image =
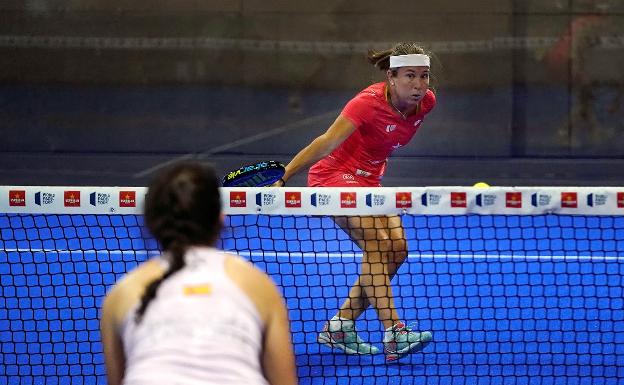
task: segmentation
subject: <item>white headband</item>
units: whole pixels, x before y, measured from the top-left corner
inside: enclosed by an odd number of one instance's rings
[[[423,66],[430,67],[430,60],[429,56],[422,54],[407,54],[409,55],[390,56],[390,64],[389,68],[394,68],[410,66]]]

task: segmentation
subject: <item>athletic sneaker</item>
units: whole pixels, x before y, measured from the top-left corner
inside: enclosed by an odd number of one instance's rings
[[[386,329],[384,340],[384,346],[386,361],[394,361],[410,353],[419,351],[429,344],[432,339],[432,335],[430,331],[418,332],[413,331],[403,323],[400,322],[390,328]]]
[[[330,322],[326,323],[323,330],[318,337],[318,342],[332,348],[336,348],[342,350],[347,354],[356,355],[378,354],[379,350],[378,348],[365,342],[358,336],[354,326],[354,322],[350,320],[341,322],[339,328],[336,330],[330,330]]]

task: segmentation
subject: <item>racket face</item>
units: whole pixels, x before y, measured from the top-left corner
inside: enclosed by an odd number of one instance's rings
[[[277,181],[284,175],[285,169],[282,163],[274,161],[264,161],[242,167],[237,170],[231,172],[224,176],[222,183],[224,187],[260,187],[270,185]]]

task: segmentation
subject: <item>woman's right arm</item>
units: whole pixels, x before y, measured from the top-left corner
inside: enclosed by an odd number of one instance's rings
[[[276,286],[268,275],[255,267],[251,263],[238,258],[229,258],[226,263],[226,270],[229,276],[249,297],[255,305],[264,323],[264,335],[261,356],[261,362],[263,374],[271,385],[297,385],[297,374],[290,331],[290,324],[284,300]]]
[[[271,288],[273,300],[269,302],[271,307],[268,320],[266,324],[264,346],[262,356],[262,364],[264,373],[268,381],[272,385],[294,385],[298,384],[296,367],[291,339],[290,324],[284,300],[271,281]]]
[[[339,145],[352,134],[356,128],[344,115],[339,115],[326,132],[315,139],[306,147],[299,152],[290,162],[286,167],[286,170],[282,180],[286,181],[291,177],[299,172],[301,169],[314,163],[328,155]]]
[[[105,362],[107,377],[107,381],[109,385],[120,385],[123,379],[125,368],[125,356],[121,339],[118,330],[117,316],[116,315],[119,304],[117,298],[118,294],[115,287],[106,298],[102,307],[102,314],[100,323],[101,337],[103,345]]]

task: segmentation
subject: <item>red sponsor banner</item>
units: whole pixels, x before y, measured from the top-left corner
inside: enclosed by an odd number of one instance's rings
[[[81,203],[80,195],[80,191],[64,191],[64,206],[67,207],[80,207]]]
[[[467,207],[467,201],[466,192],[451,192],[451,207],[463,207],[463,208]]]
[[[340,200],[341,208],[356,208],[357,206],[357,199],[356,201],[357,194],[354,192],[341,192],[340,195]]]
[[[122,207],[136,207],[136,192],[134,191],[120,191],[119,194],[119,206]]]
[[[242,191],[231,191],[230,194],[230,207],[245,207],[247,206],[246,199],[246,192]]]
[[[410,192],[397,192],[396,195],[396,208],[411,208],[412,206],[412,193]]]
[[[617,207],[620,208],[624,208],[624,192],[618,192],[617,195]]]
[[[301,192],[287,192],[289,191],[285,192],[285,207],[288,208],[300,208],[302,207],[301,198]]]
[[[578,206],[578,202],[577,193],[575,192],[562,192],[561,195],[561,207],[564,208],[577,208]]]
[[[509,208],[522,208],[522,193],[520,192],[506,192],[506,207]]]
[[[9,206],[25,206],[26,204],[26,194],[25,190],[10,190],[9,193]]]

